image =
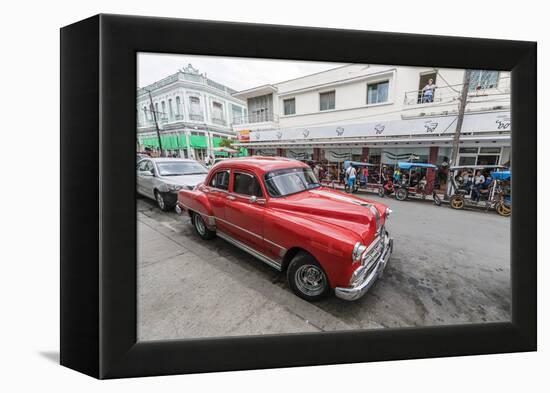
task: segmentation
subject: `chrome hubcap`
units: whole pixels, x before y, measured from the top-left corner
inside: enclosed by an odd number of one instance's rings
[[[315,296],[321,294],[325,288],[326,284],[326,279],[324,273],[320,269],[320,268],[314,265],[304,265],[296,270],[295,277],[296,285],[301,292],[309,296]]]
[[[204,235],[206,231],[206,228],[204,223],[201,217],[197,214],[195,214],[194,219],[195,226],[200,235]]]
[[[164,201],[160,193],[157,192],[156,197],[157,202],[160,208],[163,209],[164,209],[165,206]]]

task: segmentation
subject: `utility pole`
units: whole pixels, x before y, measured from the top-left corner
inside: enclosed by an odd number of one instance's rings
[[[456,127],[453,139],[453,143],[452,147],[451,158],[449,166],[449,171],[448,175],[451,176],[450,167],[458,165],[457,159],[459,150],[461,131],[464,118],[465,110],[467,103],[468,92],[470,83],[471,74],[471,70],[465,70],[463,80],[462,88],[460,96],[460,103],[459,107]],[[448,200],[448,196],[450,187],[450,182],[448,178],[446,191],[444,199]]]
[[[153,114],[156,130],[158,141],[160,152],[161,157],[165,157],[164,152],[162,145],[161,136],[155,109],[153,103],[151,92],[150,90],[147,90],[150,100],[150,105],[151,111]]]

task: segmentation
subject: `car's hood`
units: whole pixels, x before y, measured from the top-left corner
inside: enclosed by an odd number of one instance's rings
[[[170,176],[163,176],[162,179],[165,183],[185,186],[189,186],[193,187],[200,183],[204,181],[207,175],[208,174],[201,174],[199,175],[192,175]]]
[[[306,215],[311,219],[326,222],[351,230],[360,236],[364,240],[370,243],[374,237],[377,229],[384,225],[386,205],[370,201],[327,188],[322,187],[315,189],[302,192],[282,198],[274,198],[270,199],[270,206],[275,209],[279,209],[292,212],[296,214]]]

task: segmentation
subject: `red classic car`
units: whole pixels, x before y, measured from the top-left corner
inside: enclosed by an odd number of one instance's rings
[[[198,235],[204,239],[210,239],[216,235],[251,254],[279,271],[286,271],[289,285],[296,295],[310,301],[322,298],[333,288],[338,297],[348,300],[359,299],[384,271],[393,248],[393,242],[385,228],[385,222],[392,211],[384,205],[369,201],[320,186],[309,166],[298,161],[279,157],[248,157],[221,161],[212,167],[204,183],[199,184],[192,190],[179,191],[176,212],[189,214]]]

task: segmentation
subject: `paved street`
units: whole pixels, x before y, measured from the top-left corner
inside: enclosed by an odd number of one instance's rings
[[[454,210],[419,201],[399,202],[392,198],[383,198],[394,211],[387,228],[395,239],[393,255],[385,274],[363,298],[354,302],[347,302],[332,296],[313,304],[301,300],[288,289],[285,276],[219,238],[208,241],[201,240],[194,232],[187,217],[161,212],[151,200],[138,199],[138,336],[140,340],[148,340],[341,330],[507,321],[511,318],[510,267],[510,220],[491,212]],[[371,193],[367,198],[380,199]]]

